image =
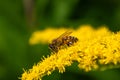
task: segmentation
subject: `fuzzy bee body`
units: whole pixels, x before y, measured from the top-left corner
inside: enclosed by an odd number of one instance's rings
[[[78,38],[77,38],[73,36],[69,36],[72,32],[69,31],[64,33],[56,39],[52,40],[52,41],[49,45],[50,50],[53,52],[58,52],[62,47],[67,46],[68,46],[68,47],[72,45],[78,41]]]

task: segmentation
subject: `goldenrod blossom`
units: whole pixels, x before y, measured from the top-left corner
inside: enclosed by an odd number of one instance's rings
[[[44,43],[48,43],[53,39],[57,37],[67,30],[69,30],[64,28],[58,29],[47,28],[46,30],[42,31],[37,31],[33,33],[31,39],[30,37],[29,43],[32,44]]]
[[[34,65],[33,68],[28,70],[23,73],[21,79],[24,80],[41,80],[44,75],[49,75],[56,69],[58,69],[61,73],[65,72],[65,68],[66,66],[70,66],[74,61],[77,61],[78,63],[78,67],[83,70],[88,71],[99,69],[103,66],[108,65],[112,65],[113,67],[117,65],[119,65],[120,61],[120,32],[114,33],[110,31],[106,28],[104,27],[97,29],[93,29],[92,27],[88,26],[84,27],[83,25],[83,27],[76,29],[78,30],[73,30],[72,36],[76,36],[79,39],[77,43],[76,43],[70,47],[69,47],[62,49],[59,50],[58,53],[51,53],[51,55],[45,58],[45,57],[41,60],[43,61],[38,62],[38,64]],[[54,32],[48,32],[49,35],[49,33],[53,33]],[[48,40],[50,40],[46,38],[46,42]],[[61,32],[64,31],[63,28]],[[47,33],[46,31],[45,31],[46,35]],[[53,31],[52,28],[51,31]],[[58,31],[55,31],[54,33],[56,32]],[[34,40],[33,43],[35,43]],[[40,42],[40,37],[39,40]],[[43,32],[44,34],[44,31]],[[42,40],[42,37],[41,38]]]

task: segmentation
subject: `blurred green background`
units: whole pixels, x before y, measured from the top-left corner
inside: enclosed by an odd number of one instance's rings
[[[109,26],[109,30],[116,31],[120,30],[120,0],[0,0],[0,80],[18,80],[18,76],[19,78],[23,72],[23,68],[28,69],[32,67],[34,63],[36,63],[40,61],[42,56],[50,54],[47,44],[29,45],[28,41],[31,35],[34,30],[42,30],[50,26],[58,28],[62,26],[77,28],[79,25],[86,24],[90,24],[95,27],[102,26],[100,25],[105,25]],[[77,63],[75,63],[70,67],[66,67],[66,72],[62,74],[58,73],[58,71],[54,71],[50,76],[46,76],[42,79],[44,80],[95,80],[120,80],[120,69],[114,69],[103,71],[92,71],[87,73],[77,68]]]

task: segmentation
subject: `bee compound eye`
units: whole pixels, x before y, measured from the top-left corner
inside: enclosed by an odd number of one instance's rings
[[[51,44],[48,45],[50,46],[48,47],[53,48],[53,45]]]

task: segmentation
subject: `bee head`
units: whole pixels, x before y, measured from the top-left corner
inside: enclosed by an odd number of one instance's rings
[[[49,49],[53,52],[58,52],[58,48],[53,44],[49,44]]]
[[[49,48],[52,49],[54,48],[53,44],[49,44]]]

